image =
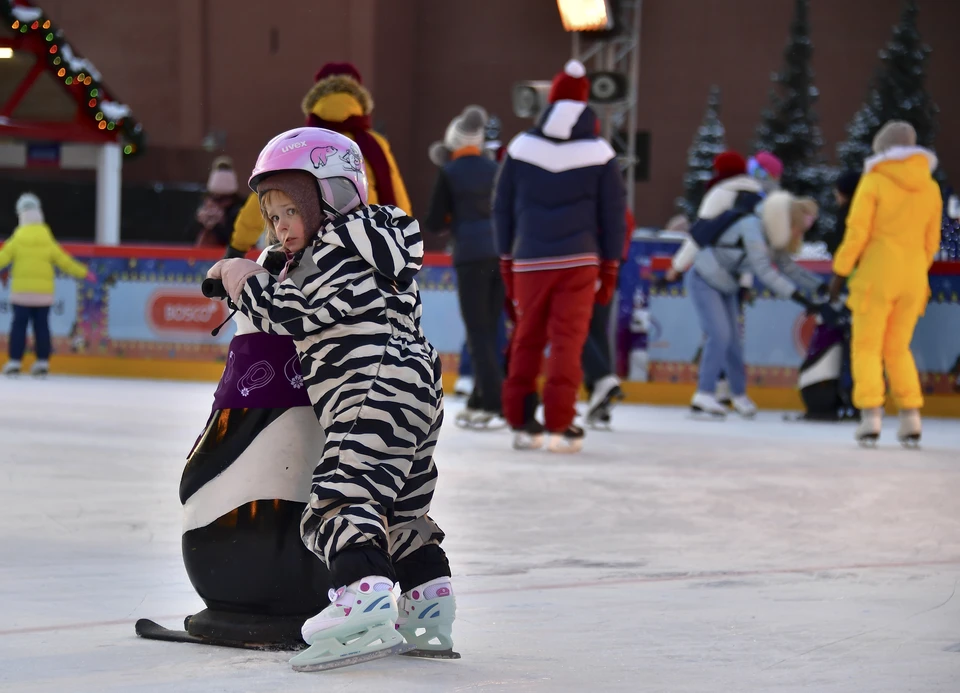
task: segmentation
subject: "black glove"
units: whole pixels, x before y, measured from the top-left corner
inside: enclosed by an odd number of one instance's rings
[[[830,291],[829,284],[825,282],[817,287],[815,294],[818,298],[826,299],[829,295]]]
[[[247,251],[242,251],[237,249],[233,247],[228,244],[224,257],[224,259],[239,258],[245,257]]]
[[[753,306],[755,299],[755,293],[751,287],[740,287],[738,294],[739,303],[741,307],[746,305]]]
[[[803,306],[807,315],[814,315],[820,313],[820,307],[827,304],[825,303],[816,303],[802,293],[798,290],[795,290],[790,298],[795,302]]]

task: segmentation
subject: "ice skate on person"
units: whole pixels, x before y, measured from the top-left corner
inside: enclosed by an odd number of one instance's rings
[[[555,453],[575,453],[581,451],[583,446],[584,431],[581,427],[571,424],[564,432],[550,432],[547,444],[548,451]]]
[[[30,370],[30,375],[38,377],[43,377],[49,374],[49,363],[45,360],[37,360],[32,366]]]
[[[625,395],[620,387],[620,381],[616,376],[608,375],[596,382],[587,406],[586,418],[588,422],[597,419],[604,410],[608,416],[615,403],[624,399]]]
[[[506,422],[499,412],[487,411],[477,409],[467,408],[457,414],[455,421],[456,425],[462,428],[468,428],[480,430],[494,430],[502,428],[506,426]]]
[[[513,449],[524,450],[540,449],[544,443],[545,428],[535,419],[531,419],[526,422],[522,428],[514,429]]]
[[[731,405],[736,412],[745,418],[754,418],[757,413],[757,408],[754,402],[750,398],[745,395],[741,395],[732,398]]]
[[[334,591],[330,591],[330,605],[302,625],[301,634],[310,647],[290,659],[290,663],[295,671],[316,671],[343,667],[404,652],[414,648],[405,642],[397,627],[398,609],[392,582],[388,577],[370,576]]]
[[[469,428],[471,420],[478,411],[468,407],[457,413],[455,417],[455,423],[458,427],[465,428]]]
[[[21,370],[21,362],[18,360],[9,360],[3,367],[2,374],[8,376],[15,376],[20,374]]]
[[[727,414],[728,409],[718,402],[714,395],[706,392],[696,392],[691,401],[691,410],[694,416],[703,417],[719,420],[724,419]]]
[[[858,443],[863,447],[875,447],[878,440],[882,425],[882,408],[870,408],[861,410],[861,421],[855,433],[855,437]]]
[[[899,441],[904,447],[911,448],[915,448],[919,447],[922,429],[922,425],[919,410],[915,409],[909,409],[900,411],[900,423],[897,435]]]
[[[612,430],[612,421],[611,412],[609,407],[601,407],[591,414],[589,411],[585,418],[585,422],[591,429],[606,431]]]
[[[402,654],[409,656],[442,659],[460,659],[460,654],[453,651],[452,628],[456,612],[456,600],[452,589],[451,578],[441,577],[418,586],[402,594],[398,602],[398,612],[397,629],[407,642],[416,648]]]
[[[469,427],[478,430],[497,430],[503,428],[507,425],[505,420],[500,412],[492,411],[474,410],[469,423]]]

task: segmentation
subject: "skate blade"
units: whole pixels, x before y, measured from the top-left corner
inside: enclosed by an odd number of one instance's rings
[[[419,658],[453,660],[461,659],[460,653],[453,651],[452,648],[444,650],[432,650],[416,648],[401,654],[404,656]]]
[[[871,449],[876,448],[879,438],[879,434],[866,434],[858,437],[857,441],[860,446],[864,448]]]
[[[712,413],[701,409],[691,408],[690,414],[690,418],[696,421],[725,421],[727,417],[726,413],[716,412],[718,413]]]
[[[899,441],[902,446],[907,449],[913,449],[915,450],[920,448],[920,435],[910,435],[908,436],[900,437]]]
[[[582,439],[581,439],[574,443],[560,442],[562,443],[552,443],[548,444],[547,449],[548,452],[556,454],[574,454],[580,452],[583,447]]]
[[[415,649],[415,646],[402,641],[401,643],[386,649],[375,651],[314,664],[292,664],[293,671],[304,672],[310,672],[330,670],[349,666],[405,653]]]

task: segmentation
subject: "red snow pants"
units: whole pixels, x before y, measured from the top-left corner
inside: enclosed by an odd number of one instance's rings
[[[545,347],[550,345],[543,396],[546,429],[551,432],[563,432],[572,424],[576,414],[575,402],[582,379],[581,355],[587,337],[596,293],[599,270],[596,265],[570,268],[513,273],[513,289],[517,315],[517,320],[510,347],[509,372],[503,387],[502,398],[504,416],[512,428],[521,428],[525,422],[525,403],[530,395],[536,392],[536,379],[540,375]]]

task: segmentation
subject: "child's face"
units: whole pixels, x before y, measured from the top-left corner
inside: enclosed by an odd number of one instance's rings
[[[303,219],[293,201],[281,191],[274,191],[267,200],[264,206],[268,219],[273,225],[276,235],[284,250],[289,253],[295,253],[303,249],[307,242]]]

